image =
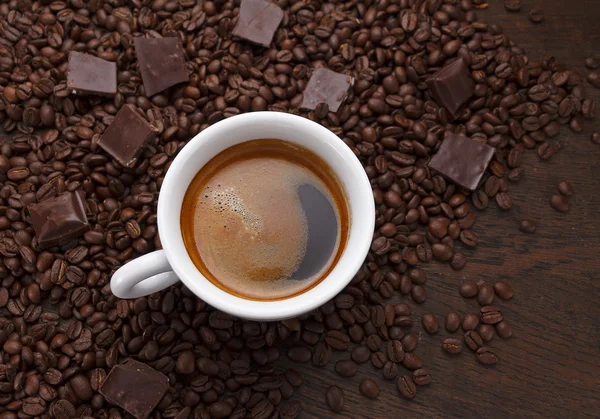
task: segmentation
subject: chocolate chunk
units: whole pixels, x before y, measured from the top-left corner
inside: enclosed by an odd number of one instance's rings
[[[325,68],[320,67],[315,69],[309,81],[303,94],[303,101],[301,105],[301,109],[314,110],[319,103],[327,103],[330,112],[336,112],[343,103],[347,97],[349,89],[353,85],[354,79],[350,76],[334,72]]]
[[[445,66],[426,81],[434,101],[440,106],[445,107],[452,120],[459,117],[462,108],[473,94],[475,86],[474,82],[464,60],[460,58]]]
[[[149,97],[179,83],[188,81],[188,77],[185,65],[184,53],[177,37],[159,38],[146,38],[138,37],[134,39],[135,50],[143,83],[146,96]]]
[[[43,249],[55,246],[71,239],[78,237],[90,229],[87,218],[83,192],[79,191],[77,192],[67,192],[56,197],[45,200],[37,204],[30,205],[27,209],[28,216],[35,232],[39,247]]]
[[[103,383],[99,391],[105,398],[109,402],[119,406],[138,419],[146,419],[157,405],[166,392],[169,387],[168,378],[163,374],[143,363],[131,359],[127,359],[121,364],[114,366]]]
[[[284,13],[278,5],[268,0],[243,0],[241,3],[238,21],[233,31],[233,34],[256,44],[266,47],[270,45],[276,30],[283,18]]]
[[[448,134],[442,143],[438,151],[430,161],[428,166],[444,175],[456,183],[470,190],[475,190],[483,175],[495,152],[494,148],[490,146],[470,139],[463,136],[452,134]]]
[[[119,111],[100,139],[97,144],[124,166],[132,166],[142,151],[143,148],[157,133],[147,121],[135,111],[132,105],[126,104]]]
[[[107,96],[115,95],[117,91],[117,64],[91,55],[74,51],[69,54],[69,65],[67,79],[67,86],[69,90],[76,94],[91,94]]]

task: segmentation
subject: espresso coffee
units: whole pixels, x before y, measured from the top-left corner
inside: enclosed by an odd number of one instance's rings
[[[181,212],[181,231],[186,248],[195,266],[215,285],[231,294],[248,299],[265,301],[289,298],[308,290],[316,285],[329,274],[342,254],[347,240],[349,225],[349,210],[343,187],[325,161],[307,149],[274,138],[246,142],[227,149],[209,161],[193,179],[184,197]]]

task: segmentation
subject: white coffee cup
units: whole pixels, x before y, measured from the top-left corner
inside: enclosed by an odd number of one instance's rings
[[[375,210],[370,183],[358,159],[342,140],[326,128],[305,118],[289,114],[274,112],[255,112],[232,117],[219,122],[196,135],[179,153],[170,166],[161,188],[158,203],[158,229],[163,249],[139,257],[120,268],[111,279],[111,290],[119,298],[135,298],[157,292],[181,280],[189,290],[210,305],[220,310],[242,318],[265,321],[290,318],[317,308],[337,295],[350,281],[362,265],[371,244],[375,219]],[[237,297],[217,287],[201,274],[187,253],[181,233],[180,216],[183,198],[192,179],[208,161],[229,147],[252,140],[272,138],[287,141],[307,148],[325,160],[337,176],[344,189],[349,206],[349,233],[345,248],[338,262],[329,274],[316,286],[301,294],[279,301],[256,301]]]

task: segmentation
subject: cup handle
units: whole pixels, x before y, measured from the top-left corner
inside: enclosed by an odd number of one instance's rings
[[[120,298],[127,299],[142,297],[162,290],[176,283],[179,279],[171,267],[166,257],[164,250],[159,250],[139,257],[123,266],[114,273],[111,280],[111,290],[114,295]]]

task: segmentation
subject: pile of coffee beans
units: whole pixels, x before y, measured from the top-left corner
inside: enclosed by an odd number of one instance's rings
[[[111,368],[130,356],[169,376],[170,388],[150,417],[155,418],[294,418],[303,407],[291,397],[303,381],[297,370],[276,368],[275,361],[286,353],[292,361],[325,367],[336,350],[348,355],[334,367],[343,378],[354,375],[359,368],[378,368],[385,379],[394,380],[400,397],[411,399],[433,380],[417,353],[419,321],[413,318],[410,302],[421,305],[427,301],[427,274],[418,266],[436,260],[461,270],[468,261],[460,247],[476,247],[480,237],[470,230],[476,220],[475,209],[481,211],[491,204],[508,211],[512,204],[508,189],[523,176],[522,153],[536,148],[541,159],[549,159],[559,148],[552,141],[564,125],[580,133],[584,119],[593,117],[595,103],[584,97],[584,76],[578,71],[559,68],[552,56],[535,63],[495,25],[477,21],[475,0],[343,0],[335,2],[308,0],[277,0],[285,14],[269,49],[232,37],[240,1],[149,0],[10,0],[0,5],[0,187],[0,419],[31,418],[125,418],[125,411],[108,403],[98,391]],[[264,110],[295,113],[316,121],[338,134],[359,158],[372,184],[376,211],[376,229],[368,258],[349,286],[332,301],[305,316],[274,323],[244,321],[212,309],[181,285],[135,300],[118,300],[109,289],[111,274],[130,259],[161,248],[155,216],[159,191],[169,164],[190,138],[210,125],[239,113]],[[488,342],[494,333],[508,339],[512,330],[492,300],[512,297],[512,290],[507,283],[462,283],[459,294],[479,301],[480,311],[462,315],[447,313],[444,328],[458,334],[439,342],[454,357],[466,345],[483,365],[502,361]],[[41,250],[26,216],[26,207],[69,191],[83,191],[90,231],[57,247]],[[426,167],[447,131],[496,147],[496,153],[479,188],[470,194]],[[178,37],[183,47],[189,81],[147,98],[136,62],[134,37]],[[146,148],[134,167],[124,168],[97,145],[101,135],[125,103],[131,105],[161,133]],[[477,86],[460,118],[450,123],[446,111],[431,100],[425,79],[455,57],[464,59]],[[84,52],[117,64],[117,94],[107,97],[74,95],[66,86],[69,51]],[[343,106],[334,114],[324,105],[309,113],[299,109],[311,71],[319,65],[354,77],[355,82]],[[333,411],[344,410],[344,393],[332,385],[322,398]],[[569,188],[562,184],[550,204],[559,211],[568,209]],[[379,384],[366,378],[356,390],[366,398],[378,398]],[[434,315],[422,319],[424,329],[432,334],[440,327]],[[521,231],[535,231],[534,221],[523,221]],[[506,1],[508,10],[519,10],[519,1]],[[531,20],[542,21],[543,13],[532,10]]]
[[[550,199],[550,203],[551,207],[557,211],[562,212],[567,212],[569,209],[569,197],[573,194],[573,190],[571,184],[566,181],[561,181],[557,186],[559,194],[553,195]]]

